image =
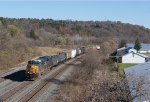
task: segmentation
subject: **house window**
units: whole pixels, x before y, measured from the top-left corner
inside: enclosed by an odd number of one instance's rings
[[[145,57],[145,61],[148,62],[148,59],[146,58]]]

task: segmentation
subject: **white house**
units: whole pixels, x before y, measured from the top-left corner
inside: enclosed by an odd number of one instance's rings
[[[133,52],[130,52],[126,54],[121,57],[121,62],[124,63],[143,63],[147,62],[147,60],[148,56],[141,54]]]
[[[131,47],[125,47],[117,49],[117,52],[115,56],[116,57],[116,61],[120,63],[144,63],[148,61],[150,61],[150,57],[148,56],[137,52],[137,50],[136,50]]]

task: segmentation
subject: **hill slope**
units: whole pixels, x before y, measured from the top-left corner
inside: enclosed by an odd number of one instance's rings
[[[150,29],[145,28],[142,26],[127,24],[122,23],[118,21],[119,22],[103,21],[104,22],[96,21],[77,21],[63,20],[41,19],[42,20],[36,19],[32,19],[28,18],[28,19],[23,18],[19,19],[11,18],[6,18],[0,17],[0,64],[1,64],[0,68],[4,68],[9,67],[27,59],[33,56],[37,55],[37,53],[35,49],[36,46],[53,46],[59,44],[78,44],[82,45],[83,44],[85,45],[93,43],[99,43],[106,39],[105,38],[118,41],[122,39],[129,41],[127,42],[131,42],[135,41],[135,38],[139,38],[142,42],[150,43]]]

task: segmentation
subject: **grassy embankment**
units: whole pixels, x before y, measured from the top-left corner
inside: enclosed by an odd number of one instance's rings
[[[64,49],[52,47],[38,47],[37,49],[39,53],[39,55],[43,56],[46,55],[53,55],[57,54],[57,53],[62,51]]]
[[[138,64],[134,63],[119,63],[119,72],[122,76],[124,73],[124,69]]]
[[[7,53],[7,56],[3,56],[5,55],[0,52],[1,56],[0,54],[0,59],[2,58],[2,60],[0,60],[1,61],[0,71],[4,71],[12,68],[17,66],[24,65],[26,61],[27,62],[29,60],[37,58],[39,56],[49,55],[53,55],[57,54],[57,53],[62,51],[64,49],[52,47],[35,47],[32,49],[28,47],[29,51],[28,51],[20,50],[19,48],[18,53],[16,50],[12,50],[15,51],[11,53],[9,52],[11,51],[7,50],[4,52]],[[11,60],[10,62],[10,59],[13,59],[13,61]],[[20,52],[22,51],[22,53]],[[4,64],[1,64],[2,63]]]

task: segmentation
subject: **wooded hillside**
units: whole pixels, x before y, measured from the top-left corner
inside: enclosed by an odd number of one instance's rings
[[[11,18],[6,18],[0,17],[0,64],[1,64],[0,68],[3,68],[10,67],[24,60],[36,55],[37,51],[36,53],[35,47],[38,46],[51,46],[63,44],[73,44],[86,45],[94,43],[99,43],[107,39],[118,41],[122,40],[123,39],[127,41],[128,42],[134,42],[137,37],[141,42],[150,43],[150,29],[145,28],[142,26],[127,24],[122,23],[119,21],[115,22],[107,21],[79,21],[63,20],[43,19],[19,18],[21,19]]]
[[[45,46],[45,44],[49,44],[69,43],[68,39],[66,38],[69,38],[73,36],[77,39],[79,40],[83,37],[84,41],[85,40],[84,38],[90,37],[97,39],[98,41],[103,39],[104,37],[108,37],[113,38],[116,40],[118,40],[123,39],[131,42],[133,41],[134,43],[135,39],[135,38],[139,38],[141,41],[142,42],[146,42],[144,43],[150,42],[150,29],[145,28],[142,26],[121,23],[120,21],[115,22],[107,21],[79,21],[63,20],[43,19],[32,19],[28,18],[28,19],[23,18],[19,19],[11,18],[1,18],[3,17],[0,18],[1,24],[2,26],[8,29],[11,34],[11,36],[14,36],[18,34],[19,33],[23,34],[24,36],[28,38],[32,38],[37,45],[41,45]],[[63,37],[65,41],[65,42],[56,41],[57,40],[60,40],[55,38],[57,38],[58,37]],[[2,27],[1,29],[1,33],[3,33],[2,31]],[[40,41],[40,43],[37,42]],[[76,39],[71,39],[74,40]],[[55,42],[52,41],[54,41],[55,39]]]

